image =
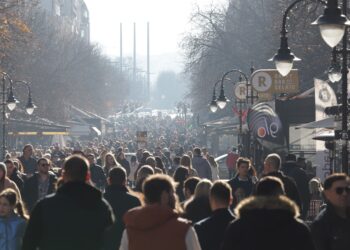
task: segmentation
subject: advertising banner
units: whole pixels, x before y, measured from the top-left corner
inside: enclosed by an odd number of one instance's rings
[[[249,129],[255,138],[259,141],[261,145],[270,150],[280,150],[285,148],[285,140],[281,121],[278,116],[273,109],[268,103],[258,103],[251,108],[248,113],[247,120],[248,125]]]
[[[324,111],[326,107],[337,105],[336,96],[333,90],[328,83],[322,80],[318,79],[314,79],[315,93],[315,121],[322,120],[328,117]],[[325,142],[322,140],[316,140],[316,155],[315,159],[316,171],[317,176],[323,180],[330,174],[330,165],[329,150],[325,146]],[[325,130],[325,129],[320,128],[316,130],[316,134],[318,134]]]

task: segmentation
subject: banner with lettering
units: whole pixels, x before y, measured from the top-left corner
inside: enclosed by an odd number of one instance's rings
[[[337,104],[336,97],[334,91],[327,82],[319,79],[314,79],[315,93],[315,121],[321,120],[327,118],[327,116],[324,111],[326,107],[333,106]],[[329,175],[330,171],[330,165],[329,150],[325,146],[325,142],[320,140],[316,140],[316,153],[315,158],[316,172],[317,176],[323,180]],[[321,132],[325,129],[316,129],[316,134]]]
[[[273,109],[268,103],[264,102],[265,103],[259,103],[255,105],[249,110],[247,118],[247,122],[249,129],[253,135],[259,142],[261,145],[270,150],[281,150],[285,148],[285,137],[284,139],[282,124],[280,119]]]

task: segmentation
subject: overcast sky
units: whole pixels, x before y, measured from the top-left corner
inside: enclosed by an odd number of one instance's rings
[[[137,36],[137,54],[146,55],[147,48],[146,43],[146,32],[147,22],[150,22],[150,39],[151,45],[150,51],[151,55],[157,55],[167,53],[173,53],[179,51],[178,45],[181,40],[181,35],[188,29],[189,17],[195,3],[204,7],[211,3],[214,0],[85,0],[90,12],[91,40],[100,44],[106,54],[113,56],[119,56],[119,25],[123,22],[123,54],[131,56],[133,52],[133,23],[136,22]],[[226,0],[216,0],[214,3],[226,2]]]

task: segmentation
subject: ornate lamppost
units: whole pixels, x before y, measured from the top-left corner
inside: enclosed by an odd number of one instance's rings
[[[321,35],[323,39],[333,50],[332,64],[329,72],[330,80],[333,82],[340,80],[339,67],[336,62],[336,55],[340,55],[342,64],[341,65],[341,110],[342,124],[340,134],[340,138],[342,142],[342,172],[349,174],[348,173],[348,142],[349,138],[348,131],[348,81],[347,77],[348,71],[348,29],[350,22],[347,16],[348,0],[342,0],[342,8],[339,7],[338,0],[331,0],[325,1],[319,0],[315,1],[326,5],[324,12],[313,24],[319,26]],[[293,62],[300,60],[293,54],[288,46],[286,24],[287,17],[290,11],[296,4],[306,0],[296,0],[288,7],[284,13],[283,18],[281,36],[281,45],[276,55],[269,60],[275,61],[276,68],[280,73],[281,75],[285,76],[289,73],[293,66]],[[335,47],[342,41],[342,46],[339,48]],[[334,66],[338,67],[336,71]]]
[[[31,90],[30,85],[28,82],[24,81],[13,81],[10,77],[6,72],[1,72],[2,76],[2,103],[1,101],[2,109],[2,158],[5,159],[6,148],[7,144],[7,135],[6,126],[7,122],[6,107],[10,110],[8,111],[12,111],[16,108],[16,104],[20,102],[15,98],[13,90],[13,85],[19,83],[19,84],[23,84],[27,87],[28,93],[28,100],[26,106],[26,110],[27,114],[31,115],[36,107],[33,103],[31,94]],[[6,88],[7,83],[8,84],[8,88]],[[7,94],[7,99],[6,97]]]

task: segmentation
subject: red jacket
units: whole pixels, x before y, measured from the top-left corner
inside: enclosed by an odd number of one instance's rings
[[[233,170],[236,166],[236,162],[239,157],[239,155],[231,151],[231,152],[228,153],[226,160],[226,165],[229,170]]]
[[[186,250],[186,246],[185,237],[190,225],[189,221],[179,218],[177,213],[175,213],[172,209],[163,207],[159,205],[148,205],[144,207],[138,207],[130,210],[125,214],[124,219],[128,237],[129,250],[142,250],[146,249],[155,250]]]

